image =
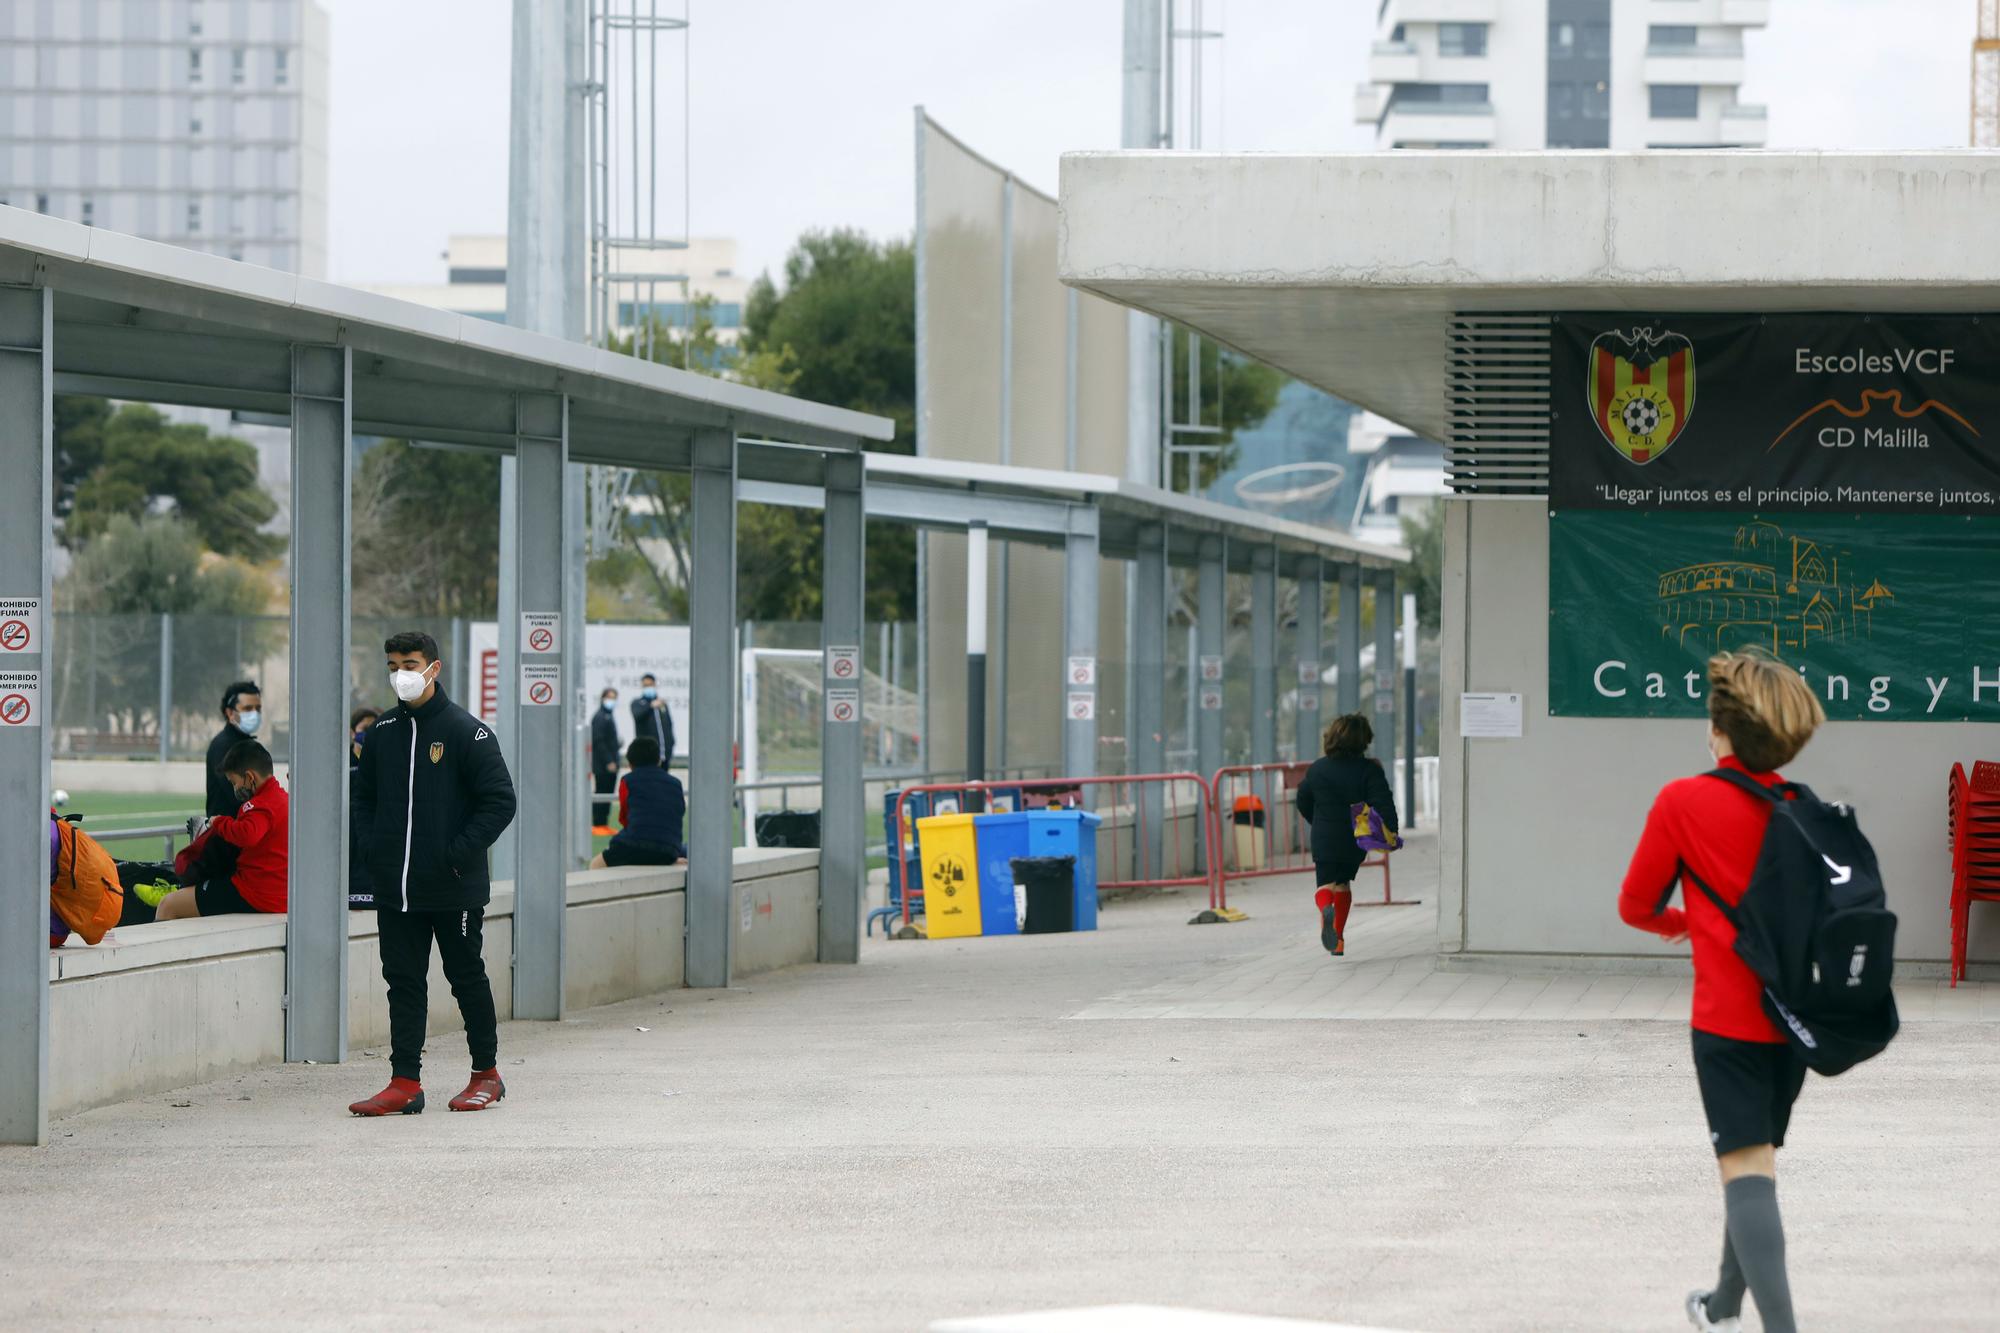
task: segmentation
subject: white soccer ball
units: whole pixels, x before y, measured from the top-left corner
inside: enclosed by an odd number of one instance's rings
[[[1634,398],[1627,403],[1623,411],[1623,422],[1629,432],[1639,435],[1649,435],[1660,425],[1660,413],[1656,404],[1646,398]]]
[[[52,792],[53,802],[58,808],[66,806],[70,799],[69,794],[65,789],[57,788]]]

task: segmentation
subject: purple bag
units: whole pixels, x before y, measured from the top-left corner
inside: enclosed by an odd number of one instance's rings
[[[1401,844],[1397,833],[1387,829],[1379,813],[1365,801],[1352,804],[1353,835],[1356,845],[1363,850],[1388,852],[1398,849]]]

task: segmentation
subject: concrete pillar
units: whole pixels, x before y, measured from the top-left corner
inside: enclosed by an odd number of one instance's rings
[[[18,718],[17,695],[30,701],[33,714],[24,722],[0,725],[0,884],[8,887],[0,896],[0,1143],[39,1144],[46,1142],[49,1062],[48,898],[38,887],[48,882],[47,820],[50,766],[48,712],[53,703],[47,635],[54,619],[50,610],[52,531],[52,293],[39,288],[0,287],[0,432],[12,470],[0,494],[0,598],[15,602],[35,600],[41,613],[24,651],[0,653],[0,709]]]
[[[1196,771],[1206,779],[1225,763],[1223,734],[1224,666],[1226,628],[1224,546],[1220,536],[1205,536],[1199,542],[1197,574],[1197,672],[1190,688],[1197,694]]]
[[[988,596],[988,532],[985,523],[974,521],[967,529],[965,612],[967,686],[965,703],[966,729],[966,772],[969,781],[984,781],[988,775],[986,751]]]
[[[1360,650],[1361,634],[1361,572],[1358,566],[1342,565],[1339,571],[1339,589],[1336,656],[1337,676],[1337,710],[1343,716],[1361,709]]]
[[[1375,657],[1370,704],[1375,738],[1374,754],[1389,772],[1393,782],[1393,759],[1397,748],[1394,728],[1397,686],[1397,614],[1394,570],[1383,569],[1374,576],[1374,621]]]
[[[1063,722],[1063,775],[1071,777],[1090,777],[1096,775],[1097,743],[1099,587],[1099,515],[1095,507],[1075,506],[1068,511],[1068,531],[1065,540]]]
[[[1276,708],[1277,615],[1276,610],[1276,551],[1268,547],[1255,547],[1251,553],[1251,763],[1273,763],[1277,761]]]
[[[1317,556],[1301,556],[1297,565],[1297,615],[1296,656],[1297,660],[1296,757],[1299,762],[1308,762],[1320,755],[1320,737],[1323,724],[1320,714],[1321,640],[1324,611],[1321,561]]]
[[[496,683],[494,723],[501,751],[511,774],[520,774],[521,747],[514,728],[522,662],[518,632],[508,633],[507,626],[519,626],[521,603],[518,587],[519,560],[516,520],[519,493],[516,458],[510,454],[501,458],[500,485],[499,573],[497,594]],[[518,819],[505,830],[492,848],[492,873],[495,880],[512,881],[517,877],[516,847],[519,824]],[[469,682],[479,679],[480,664],[470,662]],[[476,713],[478,700],[470,695],[462,704]]]
[[[596,701],[585,698],[588,537],[585,466],[566,462],[563,478],[564,530],[564,618],[562,624],[563,652],[572,669],[566,676],[568,737],[571,764],[566,815],[568,832],[566,866],[574,871],[586,868],[592,856],[592,800],[589,752],[591,716]]]
[[[516,394],[515,576],[520,614],[498,625],[500,641],[515,641],[521,664],[510,730],[516,734],[518,759],[512,771],[518,796],[514,919],[514,1016],[518,1019],[559,1020],[563,1015],[565,906],[568,858],[565,838],[573,764],[569,696],[574,665],[565,661],[565,623],[573,612],[567,603],[564,476],[566,462],[567,400],[560,395]],[[530,639],[529,616],[558,616],[552,636]]]
[[[819,962],[858,963],[866,873],[864,769],[861,684],[865,572],[864,464],[860,453],[830,455],[825,459],[822,635],[824,711],[822,737]]]
[[[729,985],[732,947],[731,915],[734,831],[732,765],[735,702],[740,682],[734,644],[736,628],[736,440],[728,429],[703,429],[694,436],[691,472],[692,572],[689,580],[691,671],[687,750],[689,756],[686,978],[690,987],[719,988]]]
[[[289,688],[291,702],[289,863],[291,870],[287,913],[285,1059],[335,1064],[345,1059],[347,1034],[349,752],[347,727],[350,625],[351,351],[344,346],[302,346],[292,348],[291,459],[291,642]]]
[[[1164,680],[1166,668],[1167,530],[1163,524],[1142,525],[1137,540],[1130,616],[1133,642],[1129,715],[1131,770],[1134,774],[1160,773],[1165,768],[1164,707]],[[1164,804],[1158,785],[1150,785],[1140,792],[1146,836],[1135,848],[1142,872],[1155,871],[1162,865],[1162,823]]]

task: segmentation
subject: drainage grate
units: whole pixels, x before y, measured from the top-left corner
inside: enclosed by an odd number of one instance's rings
[[[1457,314],[1451,319],[1448,400],[1447,479],[1454,494],[1470,497],[1528,498],[1548,495],[1551,316],[1544,314]]]

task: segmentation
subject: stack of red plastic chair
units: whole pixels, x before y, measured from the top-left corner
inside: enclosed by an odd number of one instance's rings
[[[1970,905],[1977,901],[2000,902],[2000,763],[1978,762],[1968,777],[1962,765],[1954,764],[1950,778],[1949,801],[1949,828],[1952,856],[1951,931],[1951,980],[1953,987],[1965,976]]]

